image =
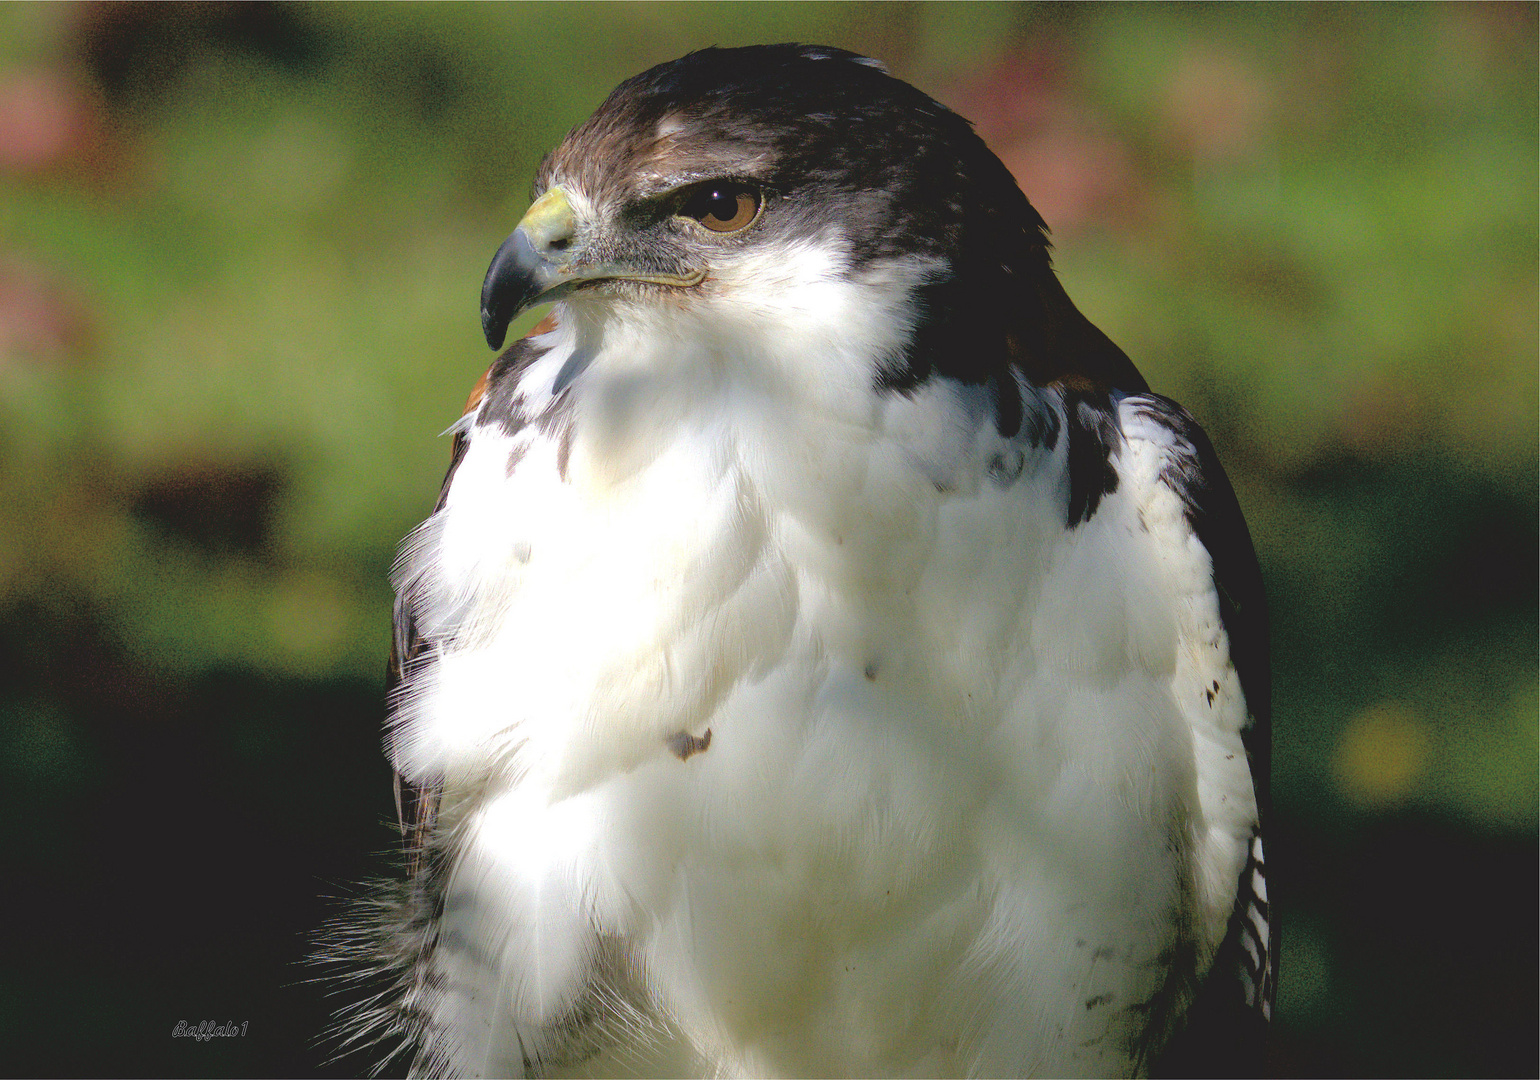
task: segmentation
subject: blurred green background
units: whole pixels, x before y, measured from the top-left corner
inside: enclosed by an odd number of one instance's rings
[[[449,450],[443,432],[489,359],[476,314],[488,258],[521,214],[537,159],[624,77],[702,45],[812,40],[864,51],[973,119],[1053,226],[1060,271],[1078,304],[1211,431],[1248,514],[1271,596],[1276,665],[1273,891],[1285,925],[1273,1069],[1282,1075],[1535,1075],[1537,1068],[1537,37],[1534,5],[1331,7],[766,6],[710,3],[685,6],[0,6],[0,796],[11,836],[4,880],[10,930],[0,963],[0,1071],[57,1075],[360,1074],[363,1059],[328,1063],[314,1042],[330,1007],[300,961],[331,897],[390,867],[390,779],[378,747],[393,545],[431,507]],[[178,1020],[247,1023],[245,1036],[201,1042],[170,1036]]]

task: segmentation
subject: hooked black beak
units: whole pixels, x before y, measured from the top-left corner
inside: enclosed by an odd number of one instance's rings
[[[578,233],[578,219],[566,190],[555,185],[533,204],[514,231],[495,253],[483,285],[481,297],[481,322],[487,342],[494,350],[501,347],[511,321],[534,304],[556,300],[581,284],[607,280],[627,280],[684,288],[701,283],[705,270],[671,273],[612,262],[585,261]]]
[[[576,283],[567,252],[576,231],[576,219],[566,194],[560,187],[554,187],[532,205],[514,231],[498,249],[489,267],[481,292],[481,322],[488,345],[494,349],[501,347],[509,325],[516,316],[541,299],[550,299],[564,285]]]

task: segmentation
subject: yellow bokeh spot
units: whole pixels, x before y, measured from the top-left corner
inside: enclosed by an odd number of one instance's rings
[[[1426,771],[1433,751],[1432,737],[1425,722],[1409,707],[1396,701],[1380,702],[1355,716],[1346,725],[1335,751],[1333,763],[1339,788],[1350,799],[1366,806],[1381,807],[1399,803],[1411,794]]]

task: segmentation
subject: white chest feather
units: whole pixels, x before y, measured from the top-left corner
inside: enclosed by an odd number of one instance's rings
[[[397,720],[396,765],[408,778],[444,783],[443,825],[458,835],[440,950],[439,1057],[465,1071],[504,1070],[551,1051],[603,979],[625,1051],[604,1067],[692,1067],[748,1073],[1103,1074],[1130,1068],[1134,1036],[1172,950],[1211,951],[1221,935],[1256,806],[1244,768],[1226,768],[1245,709],[1225,649],[1207,554],[1186,525],[1177,496],[1160,484],[1162,433],[1130,424],[1117,464],[1122,482],[1088,523],[1065,528],[1063,439],[1053,448],[996,436],[977,392],[937,380],[912,397],[836,393],[723,369],[722,355],[606,353],[572,376],[570,340],[524,374],[526,416],[535,417],[567,383],[561,407],[518,431],[476,426],[443,508],[411,541],[402,576],[436,654],[411,677]]]

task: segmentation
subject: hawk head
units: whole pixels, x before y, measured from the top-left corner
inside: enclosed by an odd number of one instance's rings
[[[819,320],[840,320],[838,285],[861,284],[863,310],[881,312],[880,325],[863,326],[871,378],[878,386],[907,391],[935,374],[983,384],[1013,363],[1038,385],[1071,378],[1098,389],[1142,390],[1144,383],[1127,357],[1074,308],[1051,270],[1046,226],[1008,171],[964,119],[867,58],[825,46],[775,45],[699,51],[625,81],[545,159],[536,177],[531,209],[494,257],[483,286],[481,320],[489,345],[500,348],[511,320],[532,305],[561,299],[577,312],[625,309],[641,319],[664,309],[700,320],[697,329],[749,323],[762,335],[818,333]]]

